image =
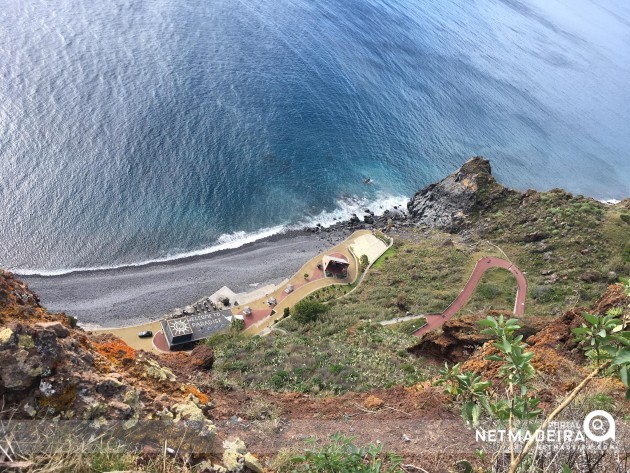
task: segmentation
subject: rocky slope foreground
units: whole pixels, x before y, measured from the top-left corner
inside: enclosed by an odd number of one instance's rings
[[[443,471],[467,452],[471,454],[479,447],[441,390],[428,383],[325,398],[296,393],[247,392],[221,389],[210,382],[213,355],[208,346],[199,346],[190,355],[176,354],[159,357],[132,349],[114,337],[94,336],[71,326],[70,319],[61,314],[50,314],[38,304],[36,296],[10,274],[5,272],[0,274],[0,392],[3,400],[4,431],[11,434],[14,448],[20,440],[31,439],[34,431],[57,431],[56,436],[67,435],[77,442],[104,431],[138,452],[133,464],[140,468],[158,456],[167,442],[167,450],[180,464],[195,465],[195,471],[263,471],[262,462],[273,458],[280,450],[294,447],[307,435],[326,436],[338,431],[345,431],[367,441],[378,439],[392,450],[404,455],[409,464],[432,466],[431,471]],[[550,321],[528,321],[523,330],[535,355],[534,364],[546,381],[535,390],[547,408],[553,406],[557,396],[574,386],[586,372],[584,360],[572,339],[570,330],[582,322],[579,310],[572,310]],[[466,361],[464,367],[492,378],[496,373],[497,365],[484,358],[493,351],[491,343],[477,334],[476,322],[480,316],[467,316],[447,323],[443,331],[430,334],[409,351],[419,351],[429,360]],[[613,307],[625,307],[629,302],[620,285],[613,285],[591,310],[600,314]],[[604,379],[593,383],[594,391],[623,397],[624,386],[618,381]],[[454,452],[435,451],[436,442],[454,446]],[[38,423],[23,423],[27,419],[40,419]],[[20,450],[28,459],[29,448]],[[263,461],[248,452],[245,444]]]
[[[232,471],[241,470],[247,464],[254,471],[262,471],[258,460],[246,450],[242,442],[228,442],[222,445],[210,415],[213,405],[207,394],[202,393],[189,379],[212,369],[213,355],[210,347],[201,345],[190,354],[172,354],[159,357],[149,353],[135,351],[113,336],[93,336],[74,326],[72,319],[62,314],[51,314],[41,307],[37,297],[21,282],[7,272],[0,272],[0,398],[2,402],[1,418],[12,421],[4,426],[4,432],[12,435],[14,455],[29,457],[31,451],[19,442],[32,442],[37,430],[48,432],[53,424],[19,422],[28,419],[55,421],[52,430],[69,429],[66,434],[79,444],[106,430],[116,438],[144,448],[142,459],[158,456],[157,448],[169,439],[174,446],[180,444],[186,435],[195,438],[195,448],[189,448],[187,452],[199,451],[203,453],[200,471],[226,471],[220,467],[212,468],[212,461],[217,461]],[[0,454],[0,470],[8,464]],[[51,446],[42,444],[43,449],[49,451]]]

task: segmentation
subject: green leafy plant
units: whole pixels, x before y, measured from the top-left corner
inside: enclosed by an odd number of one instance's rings
[[[628,376],[628,368],[630,364],[630,331],[626,330],[626,325],[622,318],[624,311],[620,308],[609,309],[606,314],[600,317],[586,313],[582,314],[586,322],[580,327],[573,329],[576,339],[583,347],[586,356],[594,361],[598,369],[609,374],[617,374],[626,387],[626,399],[630,399],[630,386]]]
[[[290,468],[283,471],[318,473],[330,473],[334,472],[345,473],[394,473],[401,472],[402,457],[391,453],[384,453],[382,444],[370,444],[366,446],[356,446],[354,437],[349,437],[337,432],[330,437],[330,442],[322,445],[316,436],[308,440],[310,447],[303,453],[292,458],[289,463]]]
[[[462,415],[466,422],[476,425],[484,409],[491,417],[507,423],[508,430],[526,429],[534,432],[517,456],[514,451],[514,445],[510,442],[510,466],[507,473],[515,473],[523,465],[527,470],[528,453],[536,441],[536,433],[544,429],[567,407],[592,379],[602,374],[617,374],[628,388],[628,368],[630,364],[630,334],[623,319],[623,309],[615,307],[602,316],[583,314],[585,323],[573,330],[587,357],[595,362],[596,368],[577,385],[537,428],[535,421],[542,411],[538,407],[540,401],[529,393],[535,372],[531,362],[534,353],[528,351],[517,332],[521,327],[516,319],[509,319],[488,317],[478,323],[484,328],[483,333],[493,337],[496,354],[489,355],[486,359],[501,363],[498,373],[501,382],[506,388],[492,391],[489,383],[475,372],[461,372],[460,364],[441,370],[438,384],[446,385],[446,391],[462,403]],[[630,294],[630,283],[624,280],[624,291]],[[630,388],[625,395],[630,400]],[[497,394],[504,392],[505,396]]]
[[[619,340],[616,333],[622,330],[623,327],[622,322],[618,317],[624,313],[618,308],[609,310],[605,315],[600,317],[589,313],[583,313],[582,316],[586,322],[581,327],[575,328],[571,331],[576,335],[576,340],[582,345],[585,351],[585,355],[594,361],[598,367],[604,362],[613,358],[617,352],[616,344]]]
[[[491,391],[492,383],[473,372],[462,372],[459,363],[449,370],[448,365],[440,373],[439,385],[446,385],[446,392],[452,395],[462,403],[462,415],[465,421],[473,425],[478,425],[483,410],[493,418],[503,422],[511,428],[531,427],[530,422],[542,412],[538,408],[539,400],[529,395],[530,382],[536,372],[531,364],[533,353],[527,351],[521,335],[516,335],[517,330],[521,328],[515,319],[506,320],[501,316],[497,319],[490,317],[478,323],[484,328],[483,333],[492,336],[495,340],[493,345],[498,352],[487,357],[488,360],[500,362],[499,376],[506,389],[498,389]],[[506,393],[505,397],[497,393]],[[519,425],[514,425],[517,420]]]
[[[445,385],[445,392],[453,396],[458,400],[462,402],[462,416],[467,424],[477,425],[480,418],[482,405],[487,405],[487,401],[488,390],[491,386],[491,382],[483,380],[481,376],[473,372],[461,372],[461,364],[458,363],[449,369],[448,364],[439,372],[440,378],[437,383],[439,385]]]

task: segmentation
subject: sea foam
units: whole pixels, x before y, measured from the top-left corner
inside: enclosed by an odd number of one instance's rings
[[[10,268],[10,270],[18,275],[52,277],[78,272],[104,271],[145,266],[151,264],[165,263],[192,257],[212,254],[220,251],[238,248],[272,236],[313,227],[318,224],[324,228],[328,228],[338,223],[349,220],[352,214],[363,215],[365,209],[371,210],[375,216],[381,216],[385,211],[396,208],[405,209],[408,198],[403,196],[377,194],[375,199],[355,197],[350,197],[339,200],[335,209],[330,211],[324,211],[294,223],[288,223],[258,230],[251,232],[237,231],[221,235],[213,245],[196,250],[171,254],[143,261],[108,266],[82,267],[50,270]]]

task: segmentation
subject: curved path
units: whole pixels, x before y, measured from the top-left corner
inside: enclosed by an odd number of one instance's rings
[[[527,282],[522,272],[509,261],[495,257],[484,257],[477,262],[473,271],[468,281],[460,293],[446,309],[440,314],[428,314],[425,316],[428,323],[413,333],[413,335],[420,336],[443,325],[448,320],[454,316],[469,300],[484,273],[489,269],[495,267],[499,267],[509,270],[514,276],[518,285],[513,312],[516,316],[524,315],[526,292],[527,294]]]

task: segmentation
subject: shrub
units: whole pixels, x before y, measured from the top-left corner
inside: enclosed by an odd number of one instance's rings
[[[290,313],[290,309],[289,307],[285,307],[283,311],[283,318],[285,318],[289,317]]]
[[[308,440],[312,446],[303,454],[292,458],[287,465],[280,466],[279,471],[305,472],[316,473],[343,472],[364,473],[392,473],[401,471],[402,458],[392,453],[383,453],[383,448],[381,444],[376,445],[372,444],[360,447],[354,444],[355,438],[336,433],[331,436],[331,443],[324,445],[320,445],[316,437]]]
[[[239,332],[245,329],[245,324],[244,320],[238,319],[235,318],[232,322],[230,327],[233,332]]]
[[[366,255],[362,255],[360,258],[360,262],[359,269],[360,272],[364,272],[367,268],[369,265],[369,260],[367,256]]]
[[[278,371],[272,375],[270,379],[270,383],[273,388],[277,390],[281,390],[288,384],[290,380],[290,376],[288,372],[284,371]]]
[[[328,310],[327,306],[317,301],[305,299],[296,304],[293,309],[293,318],[300,323],[304,324],[315,321]]]
[[[402,293],[397,296],[395,303],[396,307],[401,310],[405,311],[408,307],[408,300],[406,294]]]

